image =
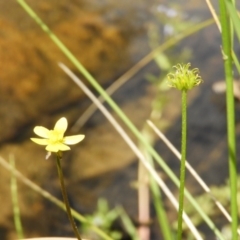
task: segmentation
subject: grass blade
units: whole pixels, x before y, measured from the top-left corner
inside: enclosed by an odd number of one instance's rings
[[[239,16],[236,8],[231,1],[227,0],[225,0],[225,2],[229,15],[229,16],[232,21],[236,35],[237,35],[239,42],[240,44],[240,27],[239,29],[240,23],[240,18]]]
[[[12,170],[11,175],[11,193],[13,208],[14,221],[17,234],[19,239],[25,238],[24,237],[24,235],[21,221],[19,205],[18,201],[17,190],[17,183],[16,178]],[[9,160],[13,170],[15,169],[15,160],[13,155],[12,154],[9,156]]]
[[[235,107],[233,89],[233,76],[232,53],[232,38],[231,23],[229,15],[226,8],[226,3],[230,1],[219,0],[220,14],[220,19],[222,31],[222,51],[224,63],[225,77],[227,90],[226,93],[227,117],[227,129],[228,151],[229,175],[231,197],[230,195],[231,203],[231,213],[232,221],[231,225],[232,235],[232,240],[237,240],[238,236],[237,234],[238,222],[238,216],[237,193],[237,169],[236,146],[236,139],[235,132],[236,134],[235,125]],[[234,11],[230,10],[234,13]]]

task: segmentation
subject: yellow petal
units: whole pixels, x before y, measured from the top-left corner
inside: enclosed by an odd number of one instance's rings
[[[48,140],[46,139],[32,138],[31,139],[32,141],[40,145],[48,145]]]
[[[50,152],[53,152],[64,151],[71,150],[69,149],[71,148],[66,145],[59,143],[55,144],[49,144],[45,149]]]
[[[45,149],[49,152],[58,152],[59,150],[57,146],[55,145],[48,145]]]
[[[66,131],[68,124],[67,119],[64,117],[63,117],[57,121],[54,127],[54,130],[61,131],[64,133]]]
[[[60,151],[65,151],[70,150],[70,147],[64,144],[58,144],[58,147]]]
[[[34,131],[35,134],[39,136],[44,138],[48,138],[49,136],[49,130],[47,128],[40,126],[36,126],[33,131]]]
[[[76,135],[72,136],[64,137],[64,143],[69,145],[76,144],[83,140],[85,137],[85,135]]]

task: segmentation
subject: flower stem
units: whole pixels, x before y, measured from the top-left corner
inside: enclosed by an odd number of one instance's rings
[[[78,240],[82,240],[82,239],[79,233],[76,225],[73,218],[71,211],[67,194],[66,189],[64,182],[63,174],[61,165],[62,153],[58,151],[56,160],[57,166],[58,174],[60,182],[62,194],[64,201],[67,213],[69,219],[73,230]]]
[[[187,90],[182,90],[182,124],[181,149],[181,159],[180,174],[180,178],[179,197],[179,201],[178,220],[177,239],[177,240],[181,240],[182,238],[182,217],[183,213],[184,197],[185,177],[185,170],[186,150],[186,146],[187,126]]]
[[[230,197],[231,201],[231,214],[232,220],[231,224],[232,236],[231,240],[237,240],[238,238],[237,230],[238,224],[238,204],[237,193],[238,195],[237,188],[237,171],[236,138],[235,115],[234,97],[233,90],[233,77],[232,54],[231,56],[232,50],[232,33],[231,22],[226,7],[226,1],[222,0],[219,0],[220,17],[222,32],[222,51],[224,63],[225,76],[227,89],[226,94],[227,116],[228,150],[229,171],[230,181],[230,187],[231,193]]]

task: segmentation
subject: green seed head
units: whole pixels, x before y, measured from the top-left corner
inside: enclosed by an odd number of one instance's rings
[[[184,91],[182,90],[187,91],[198,85],[203,82],[200,76],[199,75],[199,69],[195,68],[191,70],[188,68],[191,66],[189,62],[188,64],[178,64],[175,66],[173,67],[177,70],[173,73],[170,73],[167,75],[168,79],[169,86],[172,87],[176,88],[179,90]]]

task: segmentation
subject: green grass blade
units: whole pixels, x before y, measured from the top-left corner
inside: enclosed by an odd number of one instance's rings
[[[229,16],[232,21],[235,32],[238,38],[240,44],[240,18],[239,16],[236,8],[232,2],[228,0],[224,0],[229,14]]]
[[[138,234],[134,225],[128,215],[125,211],[121,206],[118,206],[116,209],[122,221],[124,226],[126,229],[126,230],[130,236],[132,240],[139,240]]]
[[[237,58],[235,53],[233,51],[232,53],[232,57],[234,62],[239,75],[240,75],[240,64],[238,58]]]
[[[11,177],[11,193],[13,208],[14,222],[18,238],[23,240],[24,236],[21,220],[19,205],[18,200],[17,187],[17,183],[16,178],[13,172],[12,170]],[[15,169],[15,160],[13,155],[10,155],[9,158],[9,160],[13,170]]]
[[[228,12],[227,14],[226,4],[231,6],[231,13],[234,13],[231,3],[230,5],[229,4],[230,1],[223,0],[219,0],[220,14],[220,19],[222,31],[222,46],[224,65],[226,84],[227,89],[226,94],[227,116],[227,127],[228,151],[229,173],[230,183],[231,197],[230,195],[231,203],[231,213],[232,221],[231,225],[232,235],[232,240],[237,240],[238,238],[237,230],[238,226],[238,216],[237,193],[237,163],[236,154],[235,117],[235,112],[233,88],[233,76],[232,53],[232,39],[231,24]]]
[[[239,29],[240,23],[240,18],[238,14],[237,10],[231,1],[225,0],[226,5],[230,18],[232,21],[235,32],[240,44],[240,27]],[[232,57],[238,72],[240,75],[240,65],[239,61],[234,52],[232,52]]]

